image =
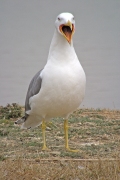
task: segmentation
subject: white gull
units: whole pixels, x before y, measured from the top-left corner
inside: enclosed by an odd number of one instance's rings
[[[25,116],[15,122],[17,124],[23,123],[21,128],[26,128],[28,129],[33,128],[42,124],[43,138],[43,146],[42,151],[47,149],[45,136],[46,122],[50,119],[56,117],[63,117],[64,121],[65,141],[65,146],[66,150],[70,151],[74,151],[69,148],[68,141],[68,118],[71,113],[75,110],[79,108],[81,103],[83,100],[85,93],[86,81],[86,77],[83,69],[79,61],[73,46],[73,42],[72,37],[75,31],[75,21],[74,16],[70,13],[62,13],[57,16],[55,23],[55,30],[52,41],[50,47],[48,58],[45,67],[41,70],[35,75],[30,83],[27,94],[26,98],[25,107]]]

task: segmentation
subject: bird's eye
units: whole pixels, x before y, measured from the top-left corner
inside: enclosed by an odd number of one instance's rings
[[[73,20],[76,20],[74,18],[73,16]]]
[[[60,18],[58,17],[59,22],[60,20]]]

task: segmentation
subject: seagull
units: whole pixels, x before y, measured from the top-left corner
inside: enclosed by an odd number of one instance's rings
[[[15,122],[15,124],[22,124],[21,128],[27,129],[34,128],[41,125],[42,129],[43,139],[43,146],[42,150],[48,150],[46,143],[46,138],[45,134],[46,128],[46,122],[53,118],[58,117],[62,117],[64,122],[65,142],[65,147],[67,151],[76,152],[78,151],[70,148],[68,142],[68,118],[71,113],[79,108],[82,101],[85,95],[86,81],[86,76],[84,71],[77,56],[73,46],[73,35],[75,31],[75,21],[74,16],[70,13],[66,12],[58,15],[55,22],[55,29],[52,41],[50,47],[47,62],[43,69],[40,70],[33,78],[30,83],[26,97],[25,106],[25,116]]]

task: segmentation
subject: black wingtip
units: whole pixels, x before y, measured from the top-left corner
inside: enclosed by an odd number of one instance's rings
[[[24,115],[23,117],[14,122],[14,124],[21,124],[25,122],[26,118]]]

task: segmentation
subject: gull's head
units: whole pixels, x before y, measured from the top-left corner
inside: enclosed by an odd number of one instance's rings
[[[71,43],[72,37],[75,31],[75,23],[74,16],[70,13],[62,13],[58,15],[55,22],[55,25],[59,33],[63,36],[64,36],[64,38],[69,42],[67,43]]]

